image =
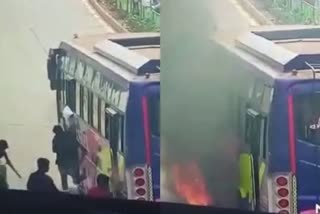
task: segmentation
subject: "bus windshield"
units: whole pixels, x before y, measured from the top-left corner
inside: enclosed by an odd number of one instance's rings
[[[320,144],[320,93],[314,93],[312,94],[308,94],[298,95],[294,97],[294,103],[295,123],[298,140],[306,141],[306,142],[314,144]]]
[[[153,95],[148,97],[149,116],[149,122],[152,136],[160,136],[160,99],[159,95]]]

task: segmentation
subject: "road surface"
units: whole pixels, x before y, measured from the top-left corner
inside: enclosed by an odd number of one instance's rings
[[[247,30],[251,27],[258,26],[258,22],[244,10],[238,2],[238,0],[213,0],[211,6],[213,20],[215,20],[217,33],[225,39],[234,40],[238,35]]]
[[[72,38],[74,33],[83,34],[87,33],[89,34],[107,32],[112,32],[111,28],[100,21],[88,7],[87,0],[0,0],[0,62],[1,66],[0,91],[1,109],[0,132],[0,137],[8,140],[10,149],[9,154],[14,164],[24,178],[19,179],[9,170],[8,178],[10,187],[16,189],[24,189],[30,172],[35,170],[37,157],[45,157],[50,159],[52,168],[50,174],[60,188],[60,183],[59,176],[54,162],[55,158],[51,151],[52,127],[56,122],[56,107],[54,93],[49,90],[49,83],[47,79],[46,66],[47,50],[58,45],[59,41]]]

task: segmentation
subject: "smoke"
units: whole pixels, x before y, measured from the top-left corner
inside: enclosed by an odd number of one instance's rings
[[[232,119],[226,119],[230,114],[230,103],[226,101],[229,97],[227,90],[237,80],[232,80],[223,69],[226,65],[232,65],[232,61],[222,55],[221,50],[212,39],[216,33],[215,17],[213,13],[214,2],[223,0],[162,0],[161,5],[161,112],[161,166],[163,171],[161,179],[161,199],[171,202],[170,190],[172,190],[169,167],[174,163],[181,163],[193,160],[197,162],[204,174],[209,191],[215,199],[215,205],[222,207],[236,207],[238,173],[237,164],[237,138],[234,134]]]

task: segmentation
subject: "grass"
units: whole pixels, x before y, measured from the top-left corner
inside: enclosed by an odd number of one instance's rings
[[[116,0],[98,0],[99,3],[106,9],[107,9],[114,18],[124,24],[127,29],[131,32],[154,32],[159,31],[159,28],[157,22],[151,18],[141,18],[141,16],[132,14],[127,12],[127,11],[120,9],[118,9],[116,4]]]

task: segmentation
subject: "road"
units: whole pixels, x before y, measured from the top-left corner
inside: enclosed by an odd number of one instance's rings
[[[52,127],[56,122],[56,107],[54,93],[49,90],[49,83],[47,79],[46,66],[47,50],[51,47],[57,46],[62,39],[71,39],[74,33],[83,34],[87,33],[89,34],[107,32],[112,32],[111,28],[100,21],[88,8],[85,0],[1,0],[0,5],[0,62],[1,66],[0,91],[1,109],[0,132],[0,138],[6,139],[9,143],[9,155],[12,161],[24,178],[19,179],[9,170],[8,178],[10,187],[16,189],[24,189],[30,172],[35,170],[36,166],[36,159],[39,157],[46,157],[50,159],[52,168],[50,173],[60,188],[60,182],[57,170],[54,164],[55,157],[51,152]]]
[[[220,35],[225,39],[232,40],[236,38],[236,36],[245,31],[251,27],[258,26],[258,24],[255,19],[248,14],[241,6],[238,2],[238,0],[216,0],[212,2],[210,6],[211,8],[213,20],[215,20],[216,26],[215,26],[218,33]]]

